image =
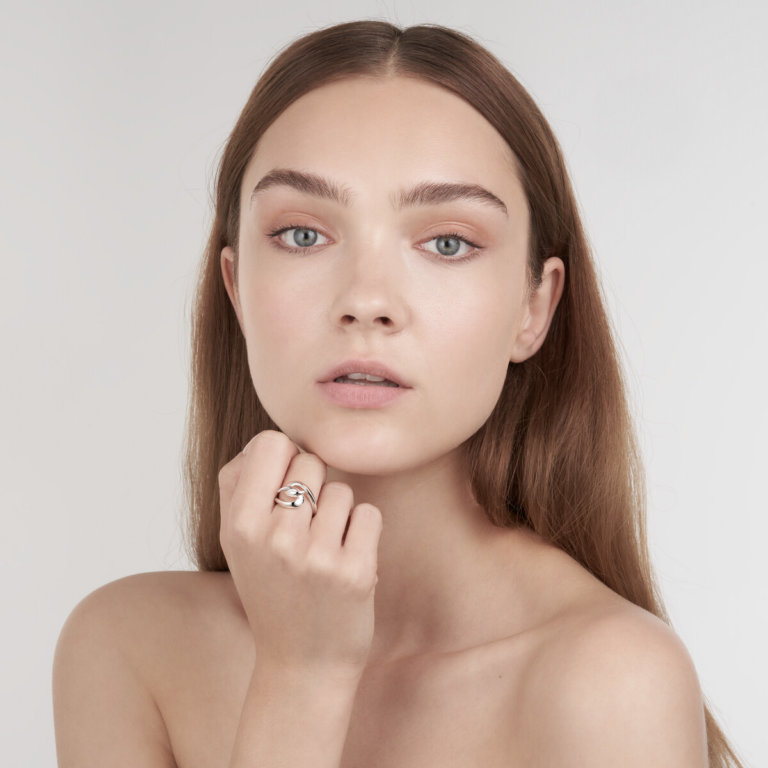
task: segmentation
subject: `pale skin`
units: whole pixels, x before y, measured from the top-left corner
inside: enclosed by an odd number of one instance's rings
[[[664,623],[612,592],[569,557],[528,531],[495,528],[472,497],[461,445],[483,424],[498,398],[508,365],[533,356],[544,341],[563,289],[566,269],[557,257],[546,261],[541,282],[533,291],[527,278],[528,210],[511,151],[491,126],[464,100],[420,80],[391,77],[346,80],[309,92],[269,126],[243,176],[239,243],[221,254],[222,277],[247,343],[252,376],[260,399],[282,431],[258,434],[220,473],[223,545],[231,574],[149,573],[115,582],[90,595],[73,613],[61,634],[54,669],[54,700],[60,767],[71,766],[311,766],[318,768],[458,766],[647,767],[703,768],[707,763],[702,697],[695,671],[683,644]],[[381,408],[352,408],[327,401],[316,386],[326,369],[347,358],[382,360],[411,386],[402,399]],[[318,514],[274,506],[275,489],[296,479],[308,484],[318,498]],[[326,182],[299,190],[296,177]],[[442,197],[423,193],[441,184]]]

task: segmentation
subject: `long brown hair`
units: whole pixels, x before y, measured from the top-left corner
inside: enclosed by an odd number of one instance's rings
[[[244,341],[220,276],[220,253],[227,244],[237,249],[241,178],[262,134],[293,101],[317,87],[345,77],[397,75],[415,77],[443,87],[467,101],[491,123],[515,153],[528,202],[531,223],[529,277],[535,287],[546,258],[558,255],[566,265],[566,286],[546,340],[536,355],[521,364],[510,364],[500,400],[484,426],[466,442],[475,497],[495,526],[526,526],[561,548],[617,593],[669,623],[653,577],[646,542],[644,483],[617,355],[591,257],[559,145],[543,115],[523,87],[487,50],[460,33],[438,26],[417,26],[404,29],[377,20],[342,24],[309,34],[288,46],[273,61],[255,87],[226,144],[217,178],[214,221],[204,258],[192,316],[192,383],[188,424],[186,474],[190,550],[199,570],[228,570],[219,542],[218,472],[257,431],[277,428],[258,401],[250,376]],[[707,708],[705,712],[711,767],[742,766]]]

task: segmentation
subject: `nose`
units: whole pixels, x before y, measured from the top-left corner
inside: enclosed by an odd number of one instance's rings
[[[364,331],[377,331],[389,334],[396,333],[403,329],[408,321],[409,313],[407,305],[407,272],[402,255],[395,247],[369,247],[347,253],[339,260],[337,273],[335,277],[337,288],[331,310],[331,319],[334,324],[344,329]]]

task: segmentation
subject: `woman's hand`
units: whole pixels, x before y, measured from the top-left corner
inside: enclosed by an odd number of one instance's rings
[[[369,504],[355,504],[350,486],[334,482],[325,484],[326,466],[317,456],[301,452],[283,432],[265,431],[255,436],[243,452],[223,467],[219,475],[221,507],[221,544],[255,639],[258,662],[295,670],[361,675],[374,634],[374,590],[377,579],[377,549],[382,527],[381,511]],[[313,517],[308,498],[298,508],[285,508],[273,502],[279,487],[298,481],[308,486],[317,500],[317,514]]]

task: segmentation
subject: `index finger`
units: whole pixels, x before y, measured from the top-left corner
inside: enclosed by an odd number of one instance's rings
[[[240,518],[247,517],[248,526],[263,527],[268,520],[274,505],[274,499],[277,489],[281,487],[287,469],[293,457],[299,453],[299,449],[285,434],[272,430],[265,430],[256,435],[248,444],[240,458],[242,464],[239,478],[226,514],[229,522],[239,521],[241,529],[246,521]],[[226,513],[222,509],[222,523]]]

